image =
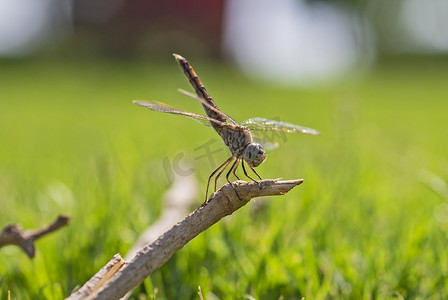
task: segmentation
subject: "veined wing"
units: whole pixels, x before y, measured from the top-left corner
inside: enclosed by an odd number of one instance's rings
[[[205,99],[199,97],[182,89],[178,89],[178,92],[191,98],[196,100],[200,102],[208,108],[221,115],[230,123],[234,125],[240,125],[235,121],[229,116],[220,110],[214,107],[205,101]]]
[[[269,151],[277,149],[279,147],[279,143],[276,142],[266,138],[256,135],[252,134],[252,138],[255,143],[258,143],[262,145],[264,149]]]
[[[309,128],[289,123],[280,121],[273,120],[262,118],[252,118],[241,123],[241,125],[247,127],[251,130],[256,131],[272,131],[293,132],[302,133],[314,135],[318,135],[321,133],[314,129]]]
[[[155,111],[173,114],[184,116],[189,118],[199,123],[210,127],[212,122],[219,125],[224,126],[229,125],[228,123],[224,123],[217,120],[212,119],[206,116],[201,115],[185,111],[168,105],[164,103],[152,101],[151,102],[143,101],[133,101],[133,103],[150,109]]]

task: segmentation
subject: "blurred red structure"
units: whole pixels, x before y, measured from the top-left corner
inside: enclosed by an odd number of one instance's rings
[[[75,32],[77,36],[86,42],[99,47],[100,51],[113,56],[161,56],[174,51],[178,51],[186,55],[219,56],[221,52],[223,14],[224,0],[211,1],[207,0],[173,0],[169,1],[139,0],[104,0],[98,1],[82,0],[74,2],[74,16]]]

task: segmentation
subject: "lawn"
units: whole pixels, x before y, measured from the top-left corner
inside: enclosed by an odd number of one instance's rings
[[[159,299],[198,299],[198,285],[206,299],[301,299],[446,299],[448,295],[448,199],[446,183],[448,179],[448,59],[401,58],[384,60],[368,73],[345,79],[333,86],[306,88],[277,87],[247,78],[233,67],[217,62],[190,60],[219,107],[239,122],[255,116],[279,119],[321,130],[322,136],[290,134],[281,140],[281,148],[268,153],[268,160],[257,169],[263,178],[305,179],[303,184],[284,196],[258,199],[200,235],[173,256],[165,266],[154,273],[133,294],[134,299],[142,294]],[[35,228],[49,223],[60,213],[71,214],[72,220],[69,226],[38,241],[36,259],[30,260],[18,248],[9,246],[0,249],[0,299],[6,299],[9,290],[13,299],[61,299],[87,280],[117,252],[125,254],[143,230],[156,221],[161,212],[163,194],[169,187],[174,170],[170,166],[176,156],[182,155],[181,163],[192,166],[201,188],[197,204],[203,200],[207,178],[213,168],[229,156],[215,132],[188,119],[154,112],[132,104],[131,100],[159,100],[190,111],[202,113],[198,103],[176,92],[177,88],[191,89],[173,59],[165,63],[92,61],[65,62],[54,60],[0,61],[0,228],[10,223],[20,223],[26,228]],[[216,152],[210,162],[199,150],[208,142]]]

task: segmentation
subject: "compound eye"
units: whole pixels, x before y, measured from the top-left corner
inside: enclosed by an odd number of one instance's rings
[[[252,151],[248,151],[247,156],[248,160],[252,161],[255,157],[256,156]]]
[[[265,159],[266,156],[264,150],[261,145],[256,143],[251,143],[253,144],[248,145],[245,150],[244,152],[243,159],[252,167],[256,167],[262,163]]]

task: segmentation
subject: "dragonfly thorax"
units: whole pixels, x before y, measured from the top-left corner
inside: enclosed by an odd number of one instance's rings
[[[243,159],[252,167],[256,167],[258,166],[265,160],[266,156],[265,152],[263,148],[260,144],[256,143],[250,143],[245,149],[243,155]]]
[[[245,128],[240,126],[228,126],[221,128],[218,132],[221,136],[225,144],[226,144],[233,156],[237,157],[241,157],[243,154],[245,149],[252,141],[251,135],[249,131]]]

